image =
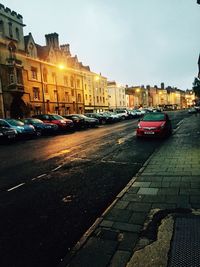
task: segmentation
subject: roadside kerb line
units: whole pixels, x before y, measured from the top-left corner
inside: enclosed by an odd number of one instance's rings
[[[47,175],[48,174],[42,174],[34,178],[32,178],[32,181],[38,179],[39,179]]]
[[[9,192],[18,188],[24,185],[26,183],[22,183],[18,185],[11,188],[7,190]]]
[[[51,172],[54,172],[61,168],[62,168],[63,165],[59,165],[59,166],[51,170]]]

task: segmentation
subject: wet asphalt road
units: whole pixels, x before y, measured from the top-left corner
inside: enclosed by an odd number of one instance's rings
[[[109,205],[141,167],[148,158],[164,141],[158,140],[149,140],[137,141],[135,135],[135,131],[137,124],[137,120],[128,120],[116,124],[101,126],[97,129],[93,129],[62,135],[15,143],[10,145],[0,145],[0,152],[1,165],[0,174],[0,267],[7,267],[36,267],[55,267],[85,232]],[[169,112],[172,122],[173,128],[177,128],[179,123],[187,114],[185,110],[178,112]]]

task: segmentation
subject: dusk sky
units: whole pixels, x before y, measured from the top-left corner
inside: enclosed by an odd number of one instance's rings
[[[22,15],[25,24],[24,31],[25,35],[31,32],[36,43],[45,45],[45,34],[55,32],[59,34],[60,44],[70,43],[72,56],[77,54],[79,61],[82,61],[84,65],[89,65],[92,71],[100,73],[108,78],[108,80],[114,80],[124,85],[134,86],[139,85],[160,85],[161,81],[167,86],[174,86],[184,90],[192,87],[192,83],[198,71],[197,61],[200,50],[200,7],[195,0],[78,0],[60,0],[56,1],[48,0],[36,0],[32,1],[22,0],[7,0],[0,3]]]

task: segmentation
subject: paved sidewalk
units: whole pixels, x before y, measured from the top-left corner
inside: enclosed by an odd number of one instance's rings
[[[84,236],[81,241],[71,253],[66,258],[60,266],[75,267],[124,267],[141,266],[145,267],[150,266],[166,266],[171,237],[173,230],[173,217],[169,215],[180,212],[186,213],[193,209],[200,209],[200,117],[192,116],[184,120],[172,137],[167,140],[158,151],[154,152],[153,154],[136,176],[131,181],[97,222]],[[155,240],[160,238],[160,232],[164,237],[157,247],[153,249],[154,255],[146,258],[147,251],[139,256],[134,252],[138,248],[149,247],[149,244],[156,244]],[[160,210],[160,218],[164,218],[168,214],[164,223],[160,226],[158,236],[154,231],[160,224],[159,215],[152,227],[148,227],[153,215]],[[164,250],[158,253],[158,247],[162,247],[163,243]],[[158,258],[154,262],[154,256]],[[143,259],[143,263],[139,264]]]

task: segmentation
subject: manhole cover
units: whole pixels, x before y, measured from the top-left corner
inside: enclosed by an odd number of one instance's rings
[[[172,241],[171,249],[169,257],[169,262],[168,267],[200,267],[200,217],[196,216],[191,216],[193,217],[180,217],[176,218],[175,224],[174,227],[174,233]]]

